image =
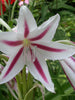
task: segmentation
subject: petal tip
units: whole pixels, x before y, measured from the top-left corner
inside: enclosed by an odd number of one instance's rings
[[[20,9],[20,11],[24,10],[24,11],[28,8],[26,6],[22,5]]]
[[[55,91],[54,84],[51,85],[50,83],[46,88],[49,89],[47,90],[53,93],[57,93]]]
[[[50,90],[52,93],[56,93],[54,88],[50,88],[49,92]]]
[[[60,15],[58,13],[55,15],[57,20],[58,18],[60,21]]]
[[[28,8],[26,6],[22,5],[20,9],[19,15],[20,14],[21,16],[25,16],[23,15],[28,12]]]

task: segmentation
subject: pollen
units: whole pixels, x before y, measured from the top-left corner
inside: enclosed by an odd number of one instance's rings
[[[30,45],[30,40],[26,39],[24,39],[23,42],[24,47],[29,47]]]
[[[20,0],[23,1],[25,0]]]

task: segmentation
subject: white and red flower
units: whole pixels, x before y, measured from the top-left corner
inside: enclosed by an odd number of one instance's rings
[[[71,57],[73,56],[70,57],[65,59],[61,61],[60,62],[63,70],[66,76],[73,88],[75,91],[75,57]]]
[[[32,14],[26,6],[22,6],[20,10],[17,27],[17,32],[0,32],[0,50],[9,56],[9,61],[8,61],[6,66],[2,72],[2,74],[0,76],[0,84],[7,82],[17,75],[23,68],[26,64],[28,68],[31,73],[34,77],[36,79],[40,81],[49,91],[54,92],[54,85],[51,79],[49,74],[47,64],[46,66],[45,58],[53,60],[59,60],[64,59],[68,57],[73,55],[75,52],[75,51],[73,47],[74,46],[62,44],[61,43],[53,42],[52,41],[53,38],[59,23],[60,18],[59,14],[57,14],[54,16],[50,18],[41,25],[42,26],[37,27],[37,25]]]

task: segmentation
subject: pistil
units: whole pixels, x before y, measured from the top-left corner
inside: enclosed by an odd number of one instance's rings
[[[29,47],[30,45],[30,40],[26,39],[24,39],[23,42],[24,47]]]

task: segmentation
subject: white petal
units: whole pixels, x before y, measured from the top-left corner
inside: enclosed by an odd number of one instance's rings
[[[12,32],[0,32],[0,52],[1,51],[9,56],[15,52],[15,49],[16,51],[18,47],[19,49],[19,46],[15,47],[14,48],[13,50],[13,46],[11,46],[7,45],[2,42],[1,41],[5,40],[12,41],[16,41],[17,40],[16,33]]]
[[[17,27],[16,25],[13,29],[12,27],[12,31],[13,31],[17,33]]]
[[[15,32],[0,32],[0,40],[12,40],[12,41],[16,40],[17,36]]]
[[[13,66],[12,69],[8,72],[10,65],[12,64],[13,60],[15,61],[14,59],[16,56],[17,53],[19,52],[19,50],[17,50],[17,52],[15,52],[14,54],[12,54],[12,56],[9,58],[9,61],[7,62],[7,64],[3,70],[0,76],[0,84],[2,84],[7,82],[12,79],[13,77],[15,77],[23,68],[24,67],[25,63],[24,62],[23,52],[20,54],[20,56],[18,57],[18,59],[14,65],[12,65]],[[8,73],[7,72],[8,72]],[[7,73],[7,74],[6,74]]]
[[[36,30],[37,26],[36,23],[32,14],[26,6],[22,6],[20,9],[20,11],[18,21],[18,31],[17,29],[18,33],[18,34],[22,35],[18,37],[21,38],[25,37],[24,36],[25,26],[25,20],[27,22],[29,30],[29,32],[32,32],[35,28]]]
[[[50,25],[51,25],[51,28],[50,29],[44,38],[45,41],[49,41],[53,39],[54,36],[59,23],[60,19],[60,18],[59,14],[55,14],[57,15],[53,16],[50,18],[39,27],[39,29],[42,29],[40,30],[45,29]]]
[[[53,39],[54,36],[59,23],[60,18],[59,14],[56,14],[56,15],[50,18],[40,26],[39,25],[38,29],[36,29],[35,33],[31,33],[33,34],[28,38],[35,38],[40,37],[37,39],[30,39],[33,40],[40,40],[40,39],[47,42],[48,40],[48,42]]]
[[[71,66],[71,68],[74,72],[75,70],[75,58],[74,57],[71,57],[67,58],[63,61],[69,66]]]
[[[38,52],[43,55],[44,58],[51,59],[51,60],[60,60],[60,59],[64,59],[73,55],[73,54],[75,54],[75,50],[73,46],[70,45],[65,45],[65,44],[57,43],[57,42],[49,42],[47,43],[47,42],[35,42],[34,44],[36,43],[36,44],[39,44],[45,46],[45,47],[43,47],[43,49],[41,49],[41,47],[38,47],[38,45],[33,45],[36,46],[36,54]],[[45,48],[45,47],[49,47],[52,48],[51,50],[47,50],[47,48]],[[52,49],[57,49],[57,50],[54,50],[52,51]],[[32,43],[33,44],[33,43]]]
[[[40,81],[49,91],[54,92],[54,85],[51,79],[50,75],[48,71],[48,68],[44,59],[42,59],[42,56],[38,54],[36,56],[38,60],[39,64],[36,63],[36,64],[37,65],[35,66],[35,63],[34,65],[35,61],[32,63],[32,62],[28,64],[28,68],[31,73],[34,77],[36,79]],[[41,68],[39,66],[38,65],[40,64]],[[35,67],[37,66],[37,67],[38,67],[40,68],[37,68]],[[44,79],[43,77],[44,75]],[[42,74],[43,74],[43,75],[42,76]]]
[[[74,89],[75,89],[75,73],[64,61],[60,61],[60,62],[65,73],[69,81]],[[75,65],[75,64],[74,63],[74,65]]]

